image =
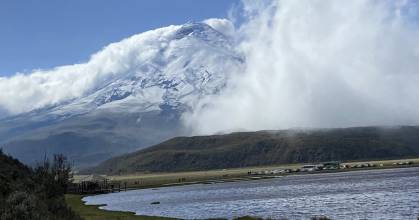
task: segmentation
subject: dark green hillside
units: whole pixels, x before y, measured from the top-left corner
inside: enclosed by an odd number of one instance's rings
[[[96,167],[85,171],[112,174],[138,172],[155,172],[178,171],[200,170],[226,168],[292,163],[313,162],[337,160],[341,161],[419,157],[419,127],[410,126],[385,128],[375,127],[367,127],[335,129],[300,130],[264,131],[235,133],[224,135],[185,137],[175,138],[149,148],[108,160]]]
[[[19,190],[24,188],[29,185],[34,184],[30,178],[31,174],[31,170],[29,168],[22,164],[17,160],[12,158],[5,155],[0,151],[0,203],[4,202],[7,195],[11,192]]]
[[[69,179],[70,170],[65,161],[65,158],[61,156],[55,156],[53,163],[46,161],[40,166],[34,169],[27,167],[14,158],[6,155],[0,150],[0,220],[15,220],[19,219],[38,220],[50,220],[61,219],[76,220],[81,218],[74,213],[65,203],[64,196]]]

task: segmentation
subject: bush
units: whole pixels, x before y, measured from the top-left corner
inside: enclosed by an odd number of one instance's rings
[[[15,192],[10,194],[5,203],[5,208],[4,206],[3,212],[0,219],[4,220],[27,219],[37,220],[48,219],[48,211],[46,205],[42,202],[35,196],[31,194],[24,192]]]
[[[36,220],[40,219],[51,220],[59,219],[66,220],[81,219],[65,203],[64,197],[71,180],[71,167],[63,155],[55,155],[52,162],[46,160],[40,165],[34,169],[30,169],[16,160],[10,157],[5,155],[0,150],[0,220],[18,220],[22,219],[29,220]]]

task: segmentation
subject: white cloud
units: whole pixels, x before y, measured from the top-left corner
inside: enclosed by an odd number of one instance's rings
[[[130,37],[118,43],[111,44],[92,56],[90,60],[86,63],[58,67],[50,70],[36,70],[27,74],[19,73],[9,77],[0,77],[0,113],[4,115],[6,111],[10,114],[16,114],[28,111],[45,106],[52,105],[81,96],[89,92],[97,87],[108,83],[114,78],[120,75],[126,74],[130,67],[134,66],[155,55],[164,44],[169,36],[173,34],[180,26],[170,26]]]
[[[194,110],[183,118],[198,133],[203,134],[244,129],[249,130],[274,129],[296,127],[333,127],[375,125],[418,124],[419,122],[419,41],[419,33],[417,25],[413,24],[409,16],[417,13],[412,11],[413,1],[379,1],[361,0],[345,1],[323,0],[280,0],[275,1],[243,1],[245,22],[235,33],[243,40],[239,47],[246,57],[246,70],[238,75],[221,96],[203,100]],[[403,15],[404,10],[410,12]]]
[[[227,35],[236,37],[237,47],[246,58],[246,70],[235,73],[225,73],[233,76],[227,88],[219,95],[208,97],[200,101],[193,110],[183,116],[185,123],[197,133],[205,134],[223,131],[273,129],[296,127],[330,127],[374,125],[419,124],[419,40],[418,24],[412,23],[410,16],[418,16],[414,1],[379,1],[361,0],[345,1],[323,0],[272,0],[257,1],[245,0],[243,4],[244,23],[236,30],[228,19],[211,19],[204,21],[217,30]],[[125,74],[133,67],[153,56],[164,46],[168,35],[172,34],[179,26],[172,26],[132,37],[108,46],[94,56],[86,63],[60,67],[50,70],[37,70],[27,74],[17,74],[11,77],[0,78],[0,114],[7,112],[14,114],[57,103],[81,96],[121,75]]]
[[[227,36],[233,36],[235,31],[235,29],[233,23],[227,19],[224,19],[212,18],[210,19],[204,20],[203,23],[207,24],[219,32],[222,33]]]

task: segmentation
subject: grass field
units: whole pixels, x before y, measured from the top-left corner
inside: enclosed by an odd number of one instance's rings
[[[87,220],[170,220],[171,218],[158,217],[144,216],[136,216],[135,213],[129,212],[113,211],[101,210],[98,205],[85,205],[81,198],[84,196],[78,195],[66,195],[65,198],[68,205],[77,213],[83,218]]]
[[[130,189],[137,188],[142,188],[159,187],[180,184],[191,184],[200,182],[225,181],[232,181],[249,180],[256,177],[247,175],[249,171],[254,172],[281,169],[293,169],[300,168],[304,164],[287,164],[285,165],[279,165],[259,167],[252,167],[228,169],[204,171],[183,172],[167,173],[138,174],[106,176],[109,180],[123,183],[127,183],[127,187]],[[362,168],[363,169],[371,169],[390,168],[401,167],[403,166],[393,165],[395,163],[411,161],[415,166],[419,165],[419,158],[413,159],[386,160],[374,161],[359,161],[342,163],[342,165],[350,165],[363,164],[367,163],[377,165],[373,168]],[[79,181],[85,176],[81,175],[74,175],[75,182]],[[339,170],[341,171],[348,171],[359,170],[360,168],[353,168],[349,169]]]

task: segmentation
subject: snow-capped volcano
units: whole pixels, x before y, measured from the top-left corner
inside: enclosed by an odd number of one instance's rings
[[[30,111],[12,117],[1,119],[0,124],[0,137],[7,138],[6,150],[27,160],[28,149],[32,152],[41,144],[45,145],[39,153],[58,152],[56,144],[62,139],[79,140],[73,136],[88,138],[81,144],[97,153],[106,154],[97,162],[115,154],[127,152],[154,143],[181,133],[179,117],[182,113],[192,108],[198,100],[208,95],[216,94],[224,88],[228,80],[229,75],[242,65],[243,59],[234,51],[231,40],[227,36],[204,23],[189,23],[184,25],[166,27],[139,34],[110,45],[91,57],[90,61],[86,63],[56,68],[54,72],[35,73],[25,77],[39,83],[38,88],[42,95],[33,106],[37,109],[22,108]],[[54,82],[59,74],[70,81],[54,89]],[[72,160],[80,160],[79,151],[67,147],[65,151],[71,151]],[[109,145],[106,149],[102,149],[95,143],[89,143],[89,139],[102,140],[101,145]],[[6,109],[11,107],[6,105]]]
[[[189,23],[181,26],[172,26],[151,31],[131,37],[120,42],[112,44],[99,53],[93,56],[91,61],[84,66],[81,70],[87,69],[84,74],[95,74],[97,79],[80,95],[54,104],[54,107],[47,107],[47,111],[36,111],[37,116],[69,117],[90,112],[96,109],[105,109],[114,111],[131,112],[158,110],[162,105],[177,108],[187,108],[203,96],[216,93],[224,87],[229,73],[242,64],[241,58],[233,50],[229,38],[204,23]],[[88,69],[99,61],[108,71],[95,69],[95,73],[90,73]]]

